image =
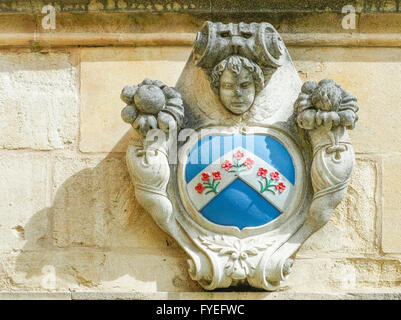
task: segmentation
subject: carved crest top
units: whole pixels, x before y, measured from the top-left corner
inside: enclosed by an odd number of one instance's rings
[[[239,55],[247,58],[255,62],[262,68],[276,68],[280,66],[284,63],[286,50],[283,40],[274,27],[268,23],[252,23],[248,24],[244,23],[234,24],[233,23],[225,24],[219,22],[215,23],[207,21],[198,33],[193,50],[193,58],[197,66],[207,69],[211,69],[221,61],[231,55]]]

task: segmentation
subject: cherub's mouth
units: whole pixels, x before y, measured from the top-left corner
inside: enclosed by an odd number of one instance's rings
[[[235,106],[240,106],[244,105],[244,102],[232,102],[232,105]]]

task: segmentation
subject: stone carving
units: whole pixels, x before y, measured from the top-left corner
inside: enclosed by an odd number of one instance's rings
[[[127,105],[122,112],[122,118],[140,133],[137,140],[129,145],[126,156],[128,169],[135,187],[135,195],[138,201],[151,215],[160,228],[173,237],[188,254],[189,275],[207,290],[226,287],[246,281],[252,286],[271,291],[277,289],[290,274],[296,252],[305,240],[325,224],[345,194],[354,163],[354,152],[346,129],[352,129],[358,119],[356,98],[327,78],[317,83],[308,81],[302,85],[281,37],[269,23],[229,24],[206,22],[198,34],[192,53],[175,87],[171,88],[157,80],[146,79],[139,85],[125,86],[120,97]]]
[[[127,152],[127,164],[129,172],[135,187],[135,194],[138,201],[152,216],[161,229],[174,236],[174,228],[170,222],[174,219],[172,206],[166,192],[170,176],[170,169],[168,161],[168,143],[167,139],[153,141],[148,139],[139,141],[138,145],[129,145]],[[146,136],[149,130],[158,128],[166,132],[170,129],[176,129],[181,126],[184,114],[183,102],[179,92],[158,80],[145,79],[141,84],[123,87],[121,98],[127,105],[122,111],[121,115],[124,121],[130,124],[140,132],[142,136]]]
[[[202,244],[212,251],[218,253],[219,256],[227,256],[228,258],[224,266],[225,274],[233,279],[234,281],[239,280],[243,280],[255,270],[255,266],[251,264],[248,258],[259,254],[259,251],[264,250],[272,244],[256,243],[253,239],[246,241],[242,241],[238,239],[229,238],[221,236],[205,237],[200,236],[199,239]]]
[[[150,79],[145,79],[141,84],[124,87],[121,94],[121,98],[127,105],[122,111],[122,117],[124,121],[131,124],[135,129],[139,129],[142,135],[146,135],[149,130],[159,128],[166,132],[168,131],[169,124],[179,127],[183,123],[184,111],[183,102],[181,98],[181,94],[173,88],[167,86],[162,82],[158,80],[154,81]]]
[[[231,55],[239,55],[247,58],[253,61],[263,68],[276,68],[284,64],[286,51],[285,46],[281,37],[270,23],[253,23],[249,24],[243,23],[235,24],[231,23],[229,24],[206,22],[200,31],[198,32],[193,51],[193,57],[196,65],[207,70],[212,69],[222,60]]]
[[[247,111],[252,106],[255,96],[264,88],[264,76],[259,66],[246,58],[239,56],[232,55],[220,62],[214,67],[211,75],[212,79],[211,84],[215,92],[219,95],[221,103],[230,111],[235,114],[241,114]]]

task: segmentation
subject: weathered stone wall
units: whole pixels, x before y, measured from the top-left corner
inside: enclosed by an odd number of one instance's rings
[[[11,24],[0,31],[0,291],[24,292],[37,291],[63,292],[67,294],[53,297],[68,298],[71,291],[79,298],[87,297],[81,292],[138,292],[133,297],[177,298],[181,292],[195,292],[183,297],[232,298],[233,294],[199,294],[203,290],[187,276],[186,256],[175,241],[160,230],[149,216],[136,202],[125,164],[124,153],[131,130],[119,117],[123,104],[119,98],[123,85],[136,83],[147,77],[159,79],[173,87],[191,51],[190,41],[179,37],[168,45],[143,40],[143,45],[133,47],[128,42],[117,48],[100,39],[96,47],[72,42],[63,45],[20,43],[1,37],[12,31]],[[319,80],[326,77],[333,79],[358,97],[360,119],[351,135],[357,160],[347,196],[338,208],[328,224],[310,238],[296,255],[293,273],[280,293],[238,293],[239,298],[333,297],[348,298],[368,294],[401,293],[401,195],[398,184],[401,178],[401,143],[399,121],[401,117],[401,46],[393,42],[387,46],[364,45],[356,42],[340,47],[335,43],[323,44],[309,32],[310,46],[298,45],[296,35],[288,48],[302,80]],[[108,32],[141,33],[141,25],[150,38],[157,28],[157,18],[135,22],[123,13],[109,17]],[[97,32],[96,25],[105,17],[85,20],[82,15],[71,18],[78,24],[68,25],[65,15],[59,29],[50,32]],[[176,34],[189,33],[191,40],[204,17],[189,16],[183,13],[178,24],[162,31]],[[387,29],[380,15],[365,23],[367,29],[375,24],[383,37],[388,33],[401,32],[400,16],[394,15],[385,22],[394,27]],[[303,21],[283,22],[282,27],[287,33],[318,31],[324,17],[306,28]],[[15,28],[25,35],[38,26],[17,14],[13,16],[19,24]],[[55,270],[56,287],[49,287],[49,280],[48,270]],[[0,14],[0,24],[7,26],[4,16]],[[160,18],[162,24],[169,19],[164,16]],[[339,21],[335,12],[332,23]],[[310,294],[297,297],[300,292]]]

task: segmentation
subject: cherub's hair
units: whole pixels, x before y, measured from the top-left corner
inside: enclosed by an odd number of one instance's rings
[[[216,65],[213,69],[210,76],[211,78],[211,84],[212,88],[216,94],[219,94],[220,82],[220,78],[223,73],[227,68],[235,74],[239,75],[243,67],[249,71],[252,75],[255,85],[256,94],[263,90],[264,84],[264,77],[263,73],[261,69],[257,64],[246,58],[241,56],[231,55]]]

